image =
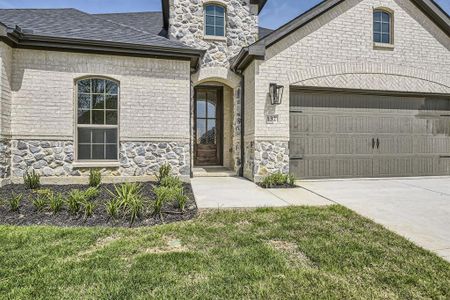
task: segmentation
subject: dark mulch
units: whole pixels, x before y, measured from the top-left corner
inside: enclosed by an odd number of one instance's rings
[[[295,188],[298,186],[287,184],[280,185],[276,185],[269,187],[267,187],[263,185],[260,183],[257,184],[262,188],[266,189],[270,188],[271,189],[290,189]]]
[[[109,220],[105,210],[105,203],[113,197],[108,191],[114,192],[114,184],[102,184],[100,188],[100,194],[94,201],[97,205],[93,216],[85,220],[83,214],[76,216],[70,215],[65,204],[61,211],[54,215],[47,210],[42,212],[37,212],[31,201],[35,196],[34,190],[27,190],[24,185],[10,185],[0,188],[0,224],[15,225],[44,225],[67,226],[97,226],[120,227],[126,227],[130,226],[128,218],[120,218],[117,220]],[[190,184],[184,184],[184,190],[189,199],[186,205],[186,213],[180,214],[174,202],[165,204],[164,209],[163,220],[152,214],[151,203],[156,198],[153,189],[157,183],[146,182],[142,184],[142,196],[150,203],[146,203],[145,212],[141,217],[134,222],[133,227],[151,226],[166,223],[188,220],[193,219],[197,214],[197,208],[192,189]],[[50,189],[56,193],[62,193],[66,199],[72,189],[86,190],[88,185],[46,185],[41,188]],[[19,212],[14,212],[10,211],[8,200],[16,194],[23,194]]]

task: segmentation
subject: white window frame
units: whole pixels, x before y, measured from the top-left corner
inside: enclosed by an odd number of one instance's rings
[[[394,46],[394,25],[395,27],[394,18],[394,11],[388,8],[384,7],[373,8],[372,19],[372,40],[373,42],[375,47],[382,48],[393,48]],[[389,15],[389,41],[388,43],[380,42],[376,42],[375,39],[375,22],[374,18],[376,13],[385,13]]]
[[[209,39],[226,40],[227,30],[227,11],[226,6],[221,3],[213,2],[206,2],[204,5],[203,9],[204,19],[204,30],[203,30],[205,39]],[[222,7],[224,10],[224,23],[223,28],[224,34],[223,36],[219,35],[208,35],[207,32],[207,16],[206,9],[210,6]]]

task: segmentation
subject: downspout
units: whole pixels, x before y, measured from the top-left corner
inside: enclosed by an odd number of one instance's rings
[[[192,95],[193,87],[193,83],[190,77],[190,83],[189,102],[189,154],[190,152],[189,158],[190,174],[190,178],[193,178],[193,158],[194,156],[192,144],[193,144],[193,130],[192,126],[193,112],[193,93]]]
[[[240,177],[244,177],[245,153],[244,137],[245,123],[245,117],[244,112],[245,112],[244,108],[245,102],[244,100],[245,96],[245,80],[244,75],[245,74],[241,73],[241,96],[240,94],[241,100],[241,134],[240,138],[241,158],[241,165],[240,169],[239,174]]]

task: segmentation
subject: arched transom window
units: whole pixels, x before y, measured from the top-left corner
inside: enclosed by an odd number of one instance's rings
[[[222,6],[213,4],[205,5],[205,35],[210,36],[216,36],[225,37],[225,8]]]
[[[84,78],[76,82],[77,98],[77,159],[81,161],[86,160],[98,160],[102,161],[109,160],[118,160],[118,114],[119,92],[119,84],[112,80],[101,78]]]
[[[375,43],[392,44],[393,40],[392,35],[392,26],[393,28],[392,19],[392,14],[384,10],[375,10],[373,14],[373,27],[374,41]]]

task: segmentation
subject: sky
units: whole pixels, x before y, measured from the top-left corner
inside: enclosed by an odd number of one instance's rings
[[[161,11],[161,0],[0,0],[0,8],[76,8],[86,12],[93,13],[122,12],[149,11]],[[260,16],[260,26],[275,29],[296,17],[323,0],[268,0],[266,5]],[[449,14],[450,14],[450,0],[434,0]]]

